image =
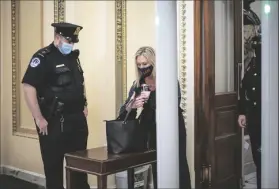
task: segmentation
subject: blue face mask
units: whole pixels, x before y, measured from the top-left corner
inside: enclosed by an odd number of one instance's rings
[[[62,44],[58,46],[59,49],[61,53],[66,55],[71,53],[71,52],[73,48],[73,44],[69,44],[65,42],[62,42]]]

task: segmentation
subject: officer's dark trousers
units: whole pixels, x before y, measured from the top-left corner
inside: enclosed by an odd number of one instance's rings
[[[63,161],[65,153],[77,151],[86,149],[87,145],[88,131],[86,118],[82,112],[74,114],[67,114],[63,115],[64,119],[63,132],[62,130],[60,120],[60,116],[55,117],[48,121],[48,135],[46,136],[39,135],[39,140],[41,149],[41,153],[44,166],[44,170],[46,179],[46,189],[63,189]],[[76,173],[71,178],[73,182],[73,189],[88,189],[90,188],[87,181],[87,175],[80,173]]]
[[[256,166],[257,172],[257,188],[260,189],[261,189],[261,114],[259,113],[250,113],[247,117],[248,122],[247,125],[247,130],[250,138],[252,151],[253,159]]]

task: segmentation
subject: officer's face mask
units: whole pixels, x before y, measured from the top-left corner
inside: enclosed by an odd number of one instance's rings
[[[70,54],[73,49],[74,44],[69,43],[65,42],[61,37],[60,44],[58,45],[58,49],[59,49],[61,53],[65,55]]]
[[[61,53],[66,55],[71,53],[71,52],[73,48],[73,44],[70,44],[65,42],[61,42],[61,46],[60,44],[58,47]]]

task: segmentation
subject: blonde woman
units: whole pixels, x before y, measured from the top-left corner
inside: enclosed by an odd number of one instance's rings
[[[147,135],[147,147],[152,149],[156,149],[156,88],[156,63],[155,52],[152,47],[144,46],[137,51],[135,55],[136,73],[137,77],[132,86],[129,92],[129,96],[125,103],[120,110],[120,118],[124,119],[128,109],[132,109],[128,119],[135,119],[137,114],[137,109],[143,109],[139,117],[141,126],[145,128]],[[184,121],[182,114],[182,110],[183,109],[179,108],[179,151],[180,171],[179,169],[180,177],[180,189],[191,189],[189,169],[186,157],[186,133]],[[157,189],[157,167],[153,167],[154,183],[154,188]],[[140,91],[143,85],[147,85],[149,90]],[[178,98],[180,103],[181,96],[180,95],[180,88]],[[134,103],[130,103],[133,98],[136,98]]]

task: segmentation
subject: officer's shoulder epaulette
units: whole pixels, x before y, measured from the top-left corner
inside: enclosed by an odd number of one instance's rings
[[[76,49],[72,51],[73,55],[78,58],[80,53],[81,52],[77,49]]]
[[[43,58],[48,55],[51,51],[50,47],[45,47],[41,49],[36,52],[35,55]]]

